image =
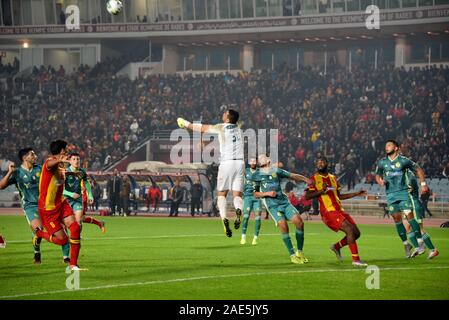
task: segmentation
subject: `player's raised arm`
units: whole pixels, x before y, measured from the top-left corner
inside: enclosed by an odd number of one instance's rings
[[[302,175],[294,173],[278,168],[277,167],[276,173],[277,173],[279,177],[284,178],[290,179],[295,181],[296,182],[305,182],[306,184],[310,184],[311,182],[312,181],[308,178]]]
[[[306,184],[310,184],[311,182],[312,181],[308,178],[304,176],[299,174],[291,173],[290,175],[290,179],[294,180],[296,182],[305,182]]]
[[[364,189],[361,190],[357,192],[345,194],[341,194],[338,190],[338,195],[341,201],[342,200],[351,199],[351,198],[359,196],[366,196],[367,194],[367,193]]]
[[[56,157],[49,159],[46,163],[46,167],[48,170],[52,170],[55,167],[61,163],[70,163],[66,155],[60,155]]]
[[[6,175],[0,180],[0,190],[2,190],[9,186],[9,185],[13,183],[10,182],[11,177],[16,169],[15,164],[12,162],[10,162],[8,166],[8,171]]]
[[[178,126],[181,128],[186,128],[194,131],[203,133],[207,132],[211,130],[213,126],[211,125],[204,125],[200,124],[192,123],[182,118],[178,118],[177,121]]]

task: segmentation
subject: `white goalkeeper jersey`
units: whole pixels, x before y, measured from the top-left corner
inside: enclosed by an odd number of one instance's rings
[[[235,124],[226,123],[222,123],[213,126],[208,132],[217,134],[219,139],[220,149],[220,162],[232,160],[244,160],[244,148],[243,141],[242,132],[239,126]]]

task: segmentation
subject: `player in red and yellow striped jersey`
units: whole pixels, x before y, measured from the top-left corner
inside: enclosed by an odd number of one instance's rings
[[[361,195],[366,195],[366,191],[362,190],[358,192],[345,194],[340,193],[341,187],[335,176],[328,172],[328,162],[326,158],[321,157],[316,160],[317,172],[310,178],[312,182],[309,186],[306,195],[306,199],[318,198],[320,206],[320,212],[323,222],[331,229],[336,232],[343,231],[346,235],[342,240],[331,246],[331,249],[336,255],[341,262],[342,258],[340,251],[341,248],[348,245],[352,255],[353,265],[359,267],[367,266],[367,264],[360,261],[356,240],[360,237],[360,232],[355,222],[350,215],[345,212],[341,204],[341,200],[349,199]]]
[[[50,151],[52,155],[45,162],[42,168],[39,185],[39,192],[38,209],[45,232],[39,228],[36,228],[35,239],[39,237],[46,239],[48,241],[61,246],[69,242],[70,244],[70,269],[75,270],[80,270],[77,264],[80,248],[80,225],[76,220],[72,209],[63,195],[65,174],[77,174],[75,173],[66,173],[64,164],[69,162],[67,158],[67,142],[62,140],[55,140],[50,145]],[[67,236],[63,228],[63,224],[70,232],[70,240]]]
[[[3,238],[2,234],[0,234],[0,248],[5,248],[6,246],[6,241],[4,237]]]

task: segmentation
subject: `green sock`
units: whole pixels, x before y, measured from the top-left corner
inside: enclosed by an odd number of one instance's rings
[[[66,244],[61,247],[62,249],[63,257],[69,257],[70,255],[69,250],[70,252],[70,244],[68,243]]]
[[[431,240],[429,235],[426,233],[425,232],[422,236],[422,238],[425,244],[430,250],[434,250],[435,248]]]
[[[422,241],[422,234],[421,233],[417,234],[415,232],[415,237],[417,238],[419,245]]]
[[[292,242],[291,241],[290,235],[287,233],[282,233],[282,238],[286,247],[289,252],[290,255],[294,255],[295,253]]]
[[[416,238],[422,238],[422,237],[419,224],[416,220],[416,219],[412,218],[414,219],[408,220],[408,221],[414,233]]]
[[[395,223],[397,231],[397,232],[399,236],[403,242],[407,241],[406,229],[405,228],[402,222],[401,220],[401,222],[397,222]]]
[[[296,234],[297,246],[299,251],[302,251],[304,243],[304,231],[302,230],[296,229]]]
[[[243,216],[242,227],[242,235],[246,235],[248,225],[249,221],[249,216],[248,214],[244,214]]]
[[[414,232],[413,231],[408,233],[407,234],[408,238],[412,244],[414,248],[420,247],[419,246],[419,245],[416,237]]]
[[[259,215],[255,217],[255,230],[254,234],[255,236],[259,236],[259,234],[261,226],[261,216]]]

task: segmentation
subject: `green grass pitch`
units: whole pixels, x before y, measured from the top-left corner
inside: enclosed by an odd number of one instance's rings
[[[430,261],[426,259],[427,254],[411,260],[405,259],[403,247],[393,225],[359,225],[362,235],[358,243],[361,258],[370,264],[380,267],[380,289],[366,289],[366,281],[369,276],[364,269],[354,269],[351,264],[349,249],[343,248],[344,262],[338,262],[328,246],[342,237],[341,233],[335,234],[321,223],[306,222],[304,251],[310,262],[305,265],[295,265],[291,263],[279,233],[272,221],[263,220],[259,243],[256,247],[251,245],[254,220],[250,221],[247,246],[239,245],[240,230],[235,231],[232,238],[225,238],[219,219],[207,219],[123,217],[106,218],[107,233],[103,235],[95,225],[83,225],[83,238],[79,266],[90,269],[80,273],[80,290],[70,291],[66,289],[66,275],[59,247],[42,241],[42,265],[32,265],[31,235],[24,217],[14,216],[0,216],[0,231],[7,239],[7,249],[0,249],[0,299],[167,299],[220,300],[281,299],[449,299],[449,229],[428,228],[428,232],[440,251],[440,256]]]

